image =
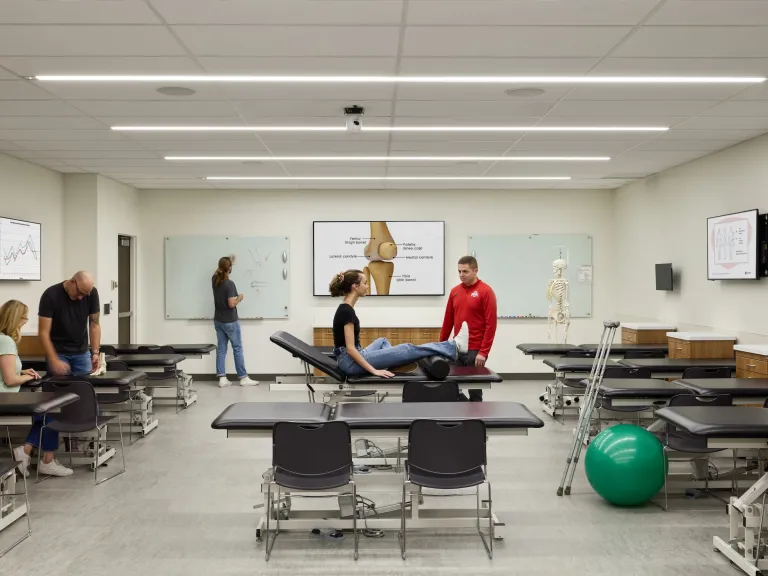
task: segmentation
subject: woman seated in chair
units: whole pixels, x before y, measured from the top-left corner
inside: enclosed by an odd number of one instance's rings
[[[28,306],[16,300],[9,300],[0,307],[0,392],[18,392],[22,384],[32,380],[40,379],[39,373],[32,369],[22,370],[22,365],[18,354],[17,345],[21,340],[20,330],[28,320]],[[40,439],[44,416],[35,416],[33,425],[23,446],[16,447],[13,451],[14,459],[21,464],[21,470],[27,477],[30,458],[33,447],[40,447],[44,450],[41,460],[39,472],[46,475],[59,476],[67,476],[73,474],[72,470],[61,465],[54,457],[54,452],[58,447],[59,442],[58,433],[46,428],[42,436],[42,447]]]
[[[333,321],[334,350],[340,370],[346,374],[355,376],[367,374],[388,378],[395,375],[386,369],[402,366],[429,356],[441,356],[451,361],[457,360],[459,354],[465,354],[468,349],[469,333],[467,323],[463,323],[460,331],[455,337],[446,341],[416,345],[409,343],[392,346],[386,338],[378,338],[365,349],[361,347],[359,338],[360,324],[353,307],[359,298],[368,294],[368,280],[363,272],[356,270],[348,270],[335,275],[329,286],[331,296],[343,297],[343,301],[338,307]]]

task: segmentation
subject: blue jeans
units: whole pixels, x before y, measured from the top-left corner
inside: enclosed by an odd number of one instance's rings
[[[225,363],[228,343],[231,342],[233,351],[237,376],[241,379],[247,376],[244,360],[240,325],[239,321],[228,323],[222,323],[214,321],[217,338],[216,371],[216,377],[222,377],[226,376]]]
[[[422,358],[435,355],[442,356],[452,361],[456,360],[458,356],[457,348],[454,341],[435,342],[419,345],[408,343],[392,346],[386,338],[378,338],[367,347],[359,350],[367,362],[376,369],[387,369],[402,366]],[[346,374],[352,376],[368,374],[366,370],[356,362],[347,352],[346,347],[339,347],[335,352],[340,370]]]
[[[38,415],[33,418],[33,424],[27,437],[26,443],[40,448],[45,452],[54,452],[59,447],[59,433],[47,427],[42,435],[42,447],[40,443],[41,430],[44,422],[48,424],[54,420],[50,415]],[[71,375],[91,374],[92,368],[91,357],[89,352],[77,354],[58,354],[59,359],[69,364]],[[50,366],[48,370],[50,373]]]

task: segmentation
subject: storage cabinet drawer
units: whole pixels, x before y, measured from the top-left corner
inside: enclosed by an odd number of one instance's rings
[[[736,358],[737,370],[741,370],[749,372],[753,372],[759,374],[764,377],[768,375],[768,359],[764,356],[741,353],[737,353]]]
[[[764,379],[768,376],[766,374],[748,371],[740,370],[737,367],[736,378],[762,379]]]
[[[621,339],[623,344],[636,344],[638,337],[637,331],[632,329],[622,328]]]
[[[668,341],[669,343],[669,358],[691,358],[691,343],[689,342],[676,339],[670,337]]]

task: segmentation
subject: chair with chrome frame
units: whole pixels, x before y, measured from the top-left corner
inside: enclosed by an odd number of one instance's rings
[[[182,392],[184,381],[184,375],[177,367],[171,369],[167,369],[162,372],[147,372],[147,381],[161,381],[168,380],[170,375],[174,377],[176,381],[176,400],[175,404],[176,410],[176,414],[180,412],[180,404],[184,407]],[[160,346],[139,346],[137,354],[167,354],[171,355],[177,353],[172,346],[166,345]],[[154,385],[149,387],[155,387]]]
[[[56,415],[56,419],[51,421],[44,421],[41,431],[41,439],[46,428],[68,435],[69,441],[70,467],[72,464],[72,434],[83,433],[95,431],[94,444],[94,459],[92,464],[94,471],[94,483],[98,485],[121,474],[126,471],[122,426],[119,417],[113,415],[107,416],[100,414],[96,395],[93,386],[89,382],[74,380],[70,381],[47,381],[43,383],[43,392],[67,392],[79,395],[79,400],[61,408],[61,412]],[[121,452],[123,468],[106,478],[98,479],[98,473],[101,444],[101,434],[109,424],[115,421],[119,423]],[[40,482],[39,470],[42,450],[38,450],[38,457],[36,482]]]
[[[409,428],[409,454],[405,464],[402,492],[401,513],[401,530],[399,536],[402,560],[406,559],[406,537],[407,521],[405,511],[408,484],[438,490],[455,490],[472,487],[476,487],[477,510],[477,530],[488,554],[489,558],[493,559],[494,522],[492,508],[491,485],[487,478],[486,429],[485,423],[481,420],[441,421],[432,420],[415,420]],[[480,492],[479,488],[482,483],[488,486],[488,504],[489,536],[487,540],[480,527]],[[419,498],[420,494],[412,495],[411,499]],[[437,448],[450,446],[450,450]]]
[[[335,421],[320,423],[301,423],[281,421],[276,423],[273,429],[273,448],[271,478],[268,484],[267,493],[265,543],[265,560],[268,561],[280,528],[280,503],[281,487],[291,491],[291,497],[296,497],[296,492],[326,492],[348,486],[352,488],[352,509],[357,509],[357,496],[352,457],[351,431],[347,422]],[[359,535],[356,522],[357,514],[353,511],[354,559],[358,559]],[[274,513],[276,520],[276,529],[270,543],[270,519]],[[272,493],[273,487],[277,487],[277,502],[275,506]]]
[[[19,467],[20,462],[14,460],[9,431],[7,427],[6,428],[11,455],[11,459],[0,459],[0,513],[6,510],[10,516],[14,511],[6,507],[9,505],[15,508],[15,504],[7,501],[11,498],[16,498],[20,496],[24,496],[26,505],[27,527],[26,533],[0,552],[0,559],[19,544],[31,536],[32,530],[30,515],[30,508],[26,475]],[[17,468],[22,477],[24,485],[24,494],[16,492],[16,486],[18,482],[15,477]],[[13,485],[14,492],[6,492],[8,484]],[[0,522],[4,519],[0,517]]]
[[[454,381],[447,380],[436,382],[406,382],[403,387],[402,403],[413,402],[455,402],[459,401],[459,385]]]

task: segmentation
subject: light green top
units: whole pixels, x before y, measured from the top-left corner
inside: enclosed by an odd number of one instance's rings
[[[0,355],[14,355],[16,359],[16,374],[19,375],[22,369],[22,364],[20,358],[19,358],[16,344],[13,339],[5,334],[0,333]],[[19,386],[8,387],[3,380],[2,372],[0,370],[0,392],[17,392],[20,390]]]

